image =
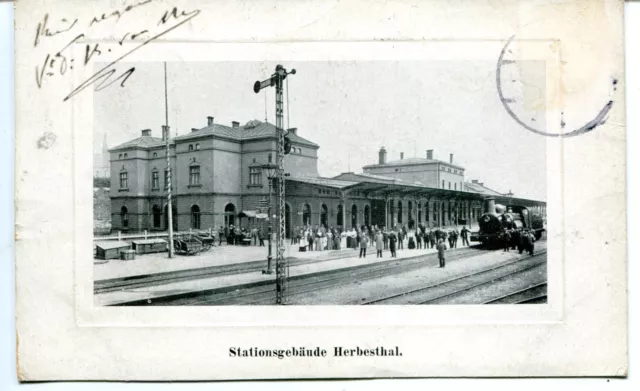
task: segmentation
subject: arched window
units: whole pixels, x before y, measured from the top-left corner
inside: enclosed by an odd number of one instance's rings
[[[336,225],[339,226],[343,226],[344,218],[344,213],[343,206],[344,205],[340,204],[337,209],[337,216]]]
[[[411,201],[408,201],[407,216],[407,221],[409,224],[409,228],[412,228],[413,216],[413,205]]]
[[[200,229],[201,226],[200,209],[198,205],[193,205],[191,208],[191,227],[195,229]]]
[[[328,225],[328,209],[326,204],[322,204],[321,208],[320,223],[322,226],[327,227]]]
[[[352,206],[351,215],[351,219],[352,227],[357,227],[358,221],[357,217],[358,211],[358,209],[356,205],[355,204]]]
[[[225,226],[229,227],[227,226],[235,225],[235,205],[231,203],[230,203],[225,206],[224,212],[225,218],[224,216]]]
[[[397,222],[401,224],[403,220],[402,217],[402,201],[398,201],[397,207],[398,205],[397,218]]]
[[[159,206],[154,204],[152,207],[153,223],[153,227],[155,228],[159,228],[161,224],[161,217],[162,213],[160,208]]]
[[[188,149],[189,151],[193,151],[193,144],[189,144]]]
[[[200,146],[199,143],[196,143],[195,146],[195,150],[200,150]]]
[[[127,158],[128,156],[128,154],[126,153],[124,153],[124,158]]]
[[[121,224],[122,228],[128,228],[129,224],[128,215],[128,210],[126,206],[122,206],[121,211]]]
[[[272,163],[272,155],[270,152],[268,155],[268,163]]]
[[[152,155],[153,158],[157,158],[157,154],[155,151]]]
[[[371,225],[370,224],[370,206],[368,205],[366,205],[364,209],[364,224],[367,226]]]
[[[422,223],[422,203],[420,202],[417,203],[418,217],[418,223]]]
[[[303,207],[303,225],[310,225],[311,223],[311,209],[309,204],[304,204]]]

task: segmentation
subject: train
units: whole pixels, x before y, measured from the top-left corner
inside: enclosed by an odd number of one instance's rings
[[[501,234],[505,228],[520,231],[527,229],[533,233],[536,240],[539,240],[545,230],[543,216],[533,212],[525,206],[515,205],[504,206],[499,204],[495,204],[495,200],[491,198],[485,201],[485,213],[478,218],[479,230],[471,233],[470,238],[471,242],[479,242],[483,245],[496,245],[501,243]]]

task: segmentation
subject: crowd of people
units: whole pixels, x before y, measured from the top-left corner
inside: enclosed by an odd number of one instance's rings
[[[501,233],[500,238],[503,244],[503,252],[509,252],[510,250],[518,250],[521,255],[523,251],[527,251],[531,255],[533,255],[535,238],[534,232],[527,228],[520,230],[513,228],[507,228],[505,227]]]

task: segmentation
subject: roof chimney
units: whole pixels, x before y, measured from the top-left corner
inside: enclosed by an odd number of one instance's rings
[[[291,128],[287,129],[287,131],[295,135],[297,135],[297,128],[293,127],[295,128]]]
[[[453,161],[453,155],[454,157],[453,153],[450,153],[450,162],[452,165]]]
[[[404,152],[401,152],[400,155],[400,156],[401,161],[404,157]]]
[[[191,128],[191,132],[195,132],[199,130],[200,129],[195,128]]]
[[[212,126],[214,123],[214,118],[213,116],[209,116],[207,117],[208,123],[207,121],[208,126]]]
[[[426,153],[427,157],[425,157],[429,160],[433,160],[433,149],[430,149],[426,151]]]
[[[386,164],[387,153],[384,147],[381,147],[379,151],[379,164]]]
[[[477,181],[479,180],[475,179],[471,181],[473,182],[472,183],[476,184],[479,182]]]
[[[141,135],[144,136],[151,136],[151,129],[145,129],[141,131]]]
[[[169,127],[165,125],[162,125],[162,139],[163,141],[167,141],[169,134]]]
[[[232,121],[232,127],[234,128],[238,128],[239,126],[239,122],[235,121]]]
[[[479,185],[482,186],[485,184],[482,182],[478,182]]]

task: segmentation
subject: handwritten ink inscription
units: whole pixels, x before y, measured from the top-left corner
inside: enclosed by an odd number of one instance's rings
[[[99,59],[104,53],[119,49],[112,45],[97,43],[86,43],[80,59],[75,59],[68,48],[86,38],[87,30],[81,31],[78,25],[83,23],[77,18],[70,20],[65,18],[56,19],[46,14],[37,26],[34,43],[35,49],[46,40],[56,38],[61,41],[64,36],[70,37],[65,44],[57,51],[44,54],[42,62],[35,66],[35,79],[37,87],[41,90],[49,78],[62,77],[75,67],[86,67],[93,59]],[[115,65],[134,52],[191,20],[199,14],[200,10],[185,11],[176,7],[158,12],[158,19],[149,21],[149,26],[143,26],[133,31],[123,31],[117,44],[121,48],[125,42],[140,42],[136,46],[116,58],[72,90],[63,100],[68,100],[90,86],[94,86],[95,90],[99,91],[117,82],[123,87],[128,79],[136,71],[134,66],[122,72],[117,71]],[[106,23],[117,24],[123,17],[137,9],[153,2],[153,0],[143,0],[136,3],[127,5],[123,8],[95,16],[87,23],[89,30],[92,26]]]

